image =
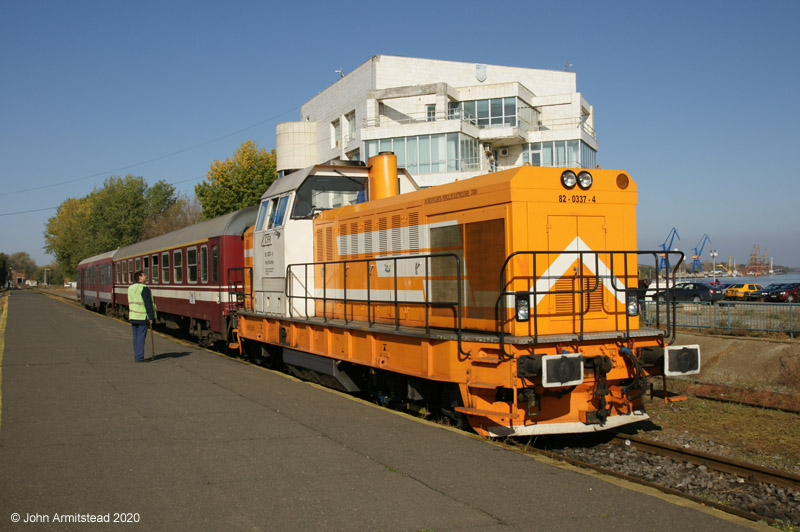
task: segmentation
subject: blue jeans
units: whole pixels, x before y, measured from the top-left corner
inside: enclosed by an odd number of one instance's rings
[[[136,361],[144,361],[145,341],[149,326],[149,322],[145,320],[137,320],[131,321],[133,336],[133,342],[134,356]]]

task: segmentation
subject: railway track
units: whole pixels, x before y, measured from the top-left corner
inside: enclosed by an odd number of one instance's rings
[[[710,507],[754,521],[764,521],[777,526],[790,526],[789,530],[800,530],[800,476],[794,474],[692,450],[687,448],[622,434],[586,438],[576,446],[574,437],[568,444],[563,436],[554,446],[558,449],[545,449],[546,442],[538,442],[533,452],[656,489],[664,493],[679,496]],[[522,442],[516,442],[515,447],[522,447]]]
[[[682,447],[666,443],[625,435],[617,434],[612,443],[619,445],[629,446],[639,450],[691,463],[697,466],[703,466],[715,471],[731,474],[753,483],[765,483],[800,492],[800,476],[791,473],[744,462],[726,457],[712,455],[701,451],[695,451]]]

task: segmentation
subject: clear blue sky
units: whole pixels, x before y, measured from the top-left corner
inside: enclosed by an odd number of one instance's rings
[[[337,79],[336,69],[350,71],[376,53],[557,70],[572,62],[580,93],[593,105],[600,148],[597,161],[605,168],[628,169],[639,186],[638,237],[640,249],[657,249],[674,225],[682,237],[677,246],[688,253],[707,232],[721,257],[745,262],[754,244],[768,247],[777,264],[800,266],[800,162],[794,157],[800,146],[800,127],[796,118],[800,81],[800,1],[738,2],[525,2],[513,3],[408,1],[394,4],[344,2],[172,1],[153,2],[5,2],[0,10],[0,252],[27,251],[41,266],[53,260],[42,249],[45,222],[65,198],[85,196],[111,175],[139,174],[151,184],[162,178],[189,195],[214,160],[229,157],[248,138],[269,149],[275,146],[275,124],[300,119],[299,106]]]

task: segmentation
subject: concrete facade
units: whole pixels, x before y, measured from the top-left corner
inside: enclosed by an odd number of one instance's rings
[[[278,125],[279,134],[288,129],[305,128],[304,146],[293,144],[289,136],[284,136],[277,149],[279,171],[298,169],[298,161],[281,153],[304,153],[304,159],[320,164],[334,159],[363,161],[381,151],[393,151],[398,157],[398,166],[406,167],[421,186],[440,184],[528,163],[542,166],[595,167],[598,145],[595,133],[593,108],[576,89],[576,73],[435,60],[376,55],[305,103],[301,109],[302,121]],[[309,139],[314,129],[316,136],[315,151]]]

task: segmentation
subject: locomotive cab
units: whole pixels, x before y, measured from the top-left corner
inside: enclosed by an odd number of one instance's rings
[[[294,314],[314,315],[313,305],[304,298],[314,298],[314,277],[297,274],[307,265],[309,269],[314,261],[314,218],[323,211],[366,202],[368,187],[368,167],[355,165],[317,165],[287,175],[275,181],[262,197],[256,222],[246,249],[252,250],[252,257],[246,257],[245,264],[252,269],[252,309],[257,313],[279,316]],[[400,171],[397,176],[399,191],[406,192],[419,189],[407,171]],[[287,265],[293,265],[294,271],[290,272],[287,285]],[[287,292],[294,294],[289,302],[285,296]],[[332,256],[323,259],[333,260]]]

